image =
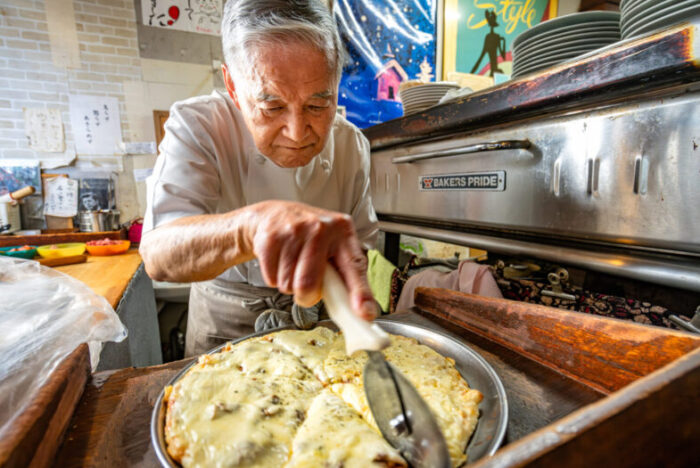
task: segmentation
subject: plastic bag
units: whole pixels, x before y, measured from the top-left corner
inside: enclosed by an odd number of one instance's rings
[[[85,342],[89,345],[92,370],[96,370],[103,341],[122,341],[127,335],[126,329],[106,299],[98,295],[83,283],[67,275],[43,266],[34,261],[0,257],[0,439],[4,436],[12,421],[21,414],[58,364],[80,344]]]

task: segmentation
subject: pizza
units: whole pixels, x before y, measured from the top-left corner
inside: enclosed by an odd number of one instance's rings
[[[183,377],[165,390],[165,438],[169,455],[184,467],[205,466],[267,467],[408,467],[406,461],[382,436],[373,417],[364,392],[362,371],[368,358],[362,351],[346,356],[343,335],[322,326],[309,331],[285,330],[227,345],[218,353],[203,355]],[[429,407],[445,437],[453,467],[466,463],[466,446],[476,426],[481,392],[469,387],[456,368],[453,361],[411,338],[391,335],[391,346],[383,351],[386,358],[414,385]]]

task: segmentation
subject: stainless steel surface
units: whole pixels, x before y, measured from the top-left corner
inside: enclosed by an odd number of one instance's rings
[[[363,382],[368,403],[378,427],[386,440],[401,453],[413,468],[450,468],[451,462],[446,442],[440,429],[428,406],[413,386],[397,369],[387,362],[382,353],[377,351],[368,351],[369,359],[363,371]]]
[[[103,231],[111,231],[119,229],[119,224],[120,212],[117,210],[102,210],[99,212],[103,214],[103,223],[101,227]]]
[[[104,219],[104,214],[99,211],[81,211],[79,214],[79,218],[80,230],[83,232],[96,232],[103,231]]]
[[[480,391],[483,395],[483,399],[479,406],[480,416],[476,429],[467,446],[468,461],[473,462],[483,457],[493,455],[499,447],[504,438],[508,419],[508,406],[505,390],[499,377],[490,365],[465,342],[453,334],[395,320],[377,319],[376,323],[389,333],[415,338],[422,344],[430,347],[442,355],[453,359],[457,369],[471,387]],[[167,453],[164,435],[165,409],[162,390],[155,403],[151,419],[151,440],[157,456],[162,465],[167,468],[179,467]],[[193,361],[174,376],[167,385],[173,385],[197,362]],[[253,334],[235,341],[236,343],[252,337],[264,335],[272,332],[268,331]],[[333,329],[337,329],[331,321],[323,321],[318,324]],[[209,353],[218,352],[224,345],[213,349]]]
[[[506,141],[484,142],[469,145],[462,147],[444,151],[433,151],[406,156],[394,157],[391,162],[395,164],[410,163],[424,160],[442,158],[452,156],[502,150],[523,149],[528,149],[532,144],[526,140],[517,140],[515,141]]]
[[[576,267],[682,289],[700,292],[700,261],[695,258],[668,256],[645,256],[628,253],[610,253],[594,250],[589,246],[586,250],[569,247],[562,247],[526,241],[439,229],[414,225],[380,221],[379,226],[381,231],[403,234],[467,246],[505,254],[520,256],[528,256],[562,264],[568,264]]]
[[[541,293],[544,296],[554,297],[571,301],[575,301],[576,297],[573,295],[566,293],[554,291],[546,290],[542,290]]]
[[[670,315],[669,318],[672,322],[679,326],[680,328],[693,333],[700,334],[700,327],[695,326],[691,321],[684,320],[676,315]]]
[[[441,221],[508,232],[521,232],[607,243],[630,249],[648,249],[676,251],[697,256],[700,251],[700,92],[693,84],[666,91],[663,97],[640,98],[616,105],[567,114],[547,115],[465,135],[444,137],[430,142],[372,152],[372,197],[376,211],[381,214]],[[475,172],[491,173],[505,170],[507,181],[504,191],[420,189],[418,182],[422,176],[461,174]],[[482,141],[530,140],[531,149],[500,150],[472,154],[468,159],[454,156]],[[424,160],[426,154],[446,156]],[[397,161],[414,163],[397,165]]]

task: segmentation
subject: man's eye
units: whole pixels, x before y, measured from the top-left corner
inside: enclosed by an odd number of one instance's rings
[[[309,105],[308,108],[313,111],[321,111],[326,109],[328,107],[326,106]]]
[[[276,107],[266,107],[262,108],[262,113],[265,115],[270,117],[279,115],[283,111],[283,107],[279,106],[274,106]]]

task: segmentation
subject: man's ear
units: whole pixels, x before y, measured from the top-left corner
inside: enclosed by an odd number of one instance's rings
[[[226,65],[222,63],[222,71],[225,85],[228,93],[234,102],[235,106],[240,110],[241,107],[239,101],[234,82],[232,76],[228,70]]]

